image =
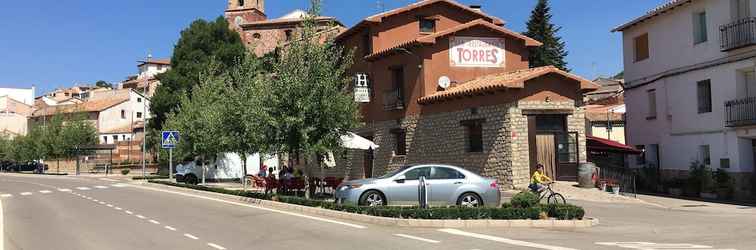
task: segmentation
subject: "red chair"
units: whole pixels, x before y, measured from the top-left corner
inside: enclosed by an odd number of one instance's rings
[[[266,194],[270,191],[278,188],[279,187],[279,183],[275,178],[271,177],[268,177],[264,179],[265,181],[263,185],[264,185]]]
[[[254,187],[261,188],[265,188],[266,186],[266,182],[264,178],[257,176],[252,176],[252,179]]]
[[[305,182],[303,178],[294,178],[288,181],[290,182],[287,185],[288,190],[303,191],[305,190]]]
[[[328,187],[334,190],[335,191],[338,186],[343,182],[343,178],[330,177],[326,177],[324,180],[326,184],[326,187]]]

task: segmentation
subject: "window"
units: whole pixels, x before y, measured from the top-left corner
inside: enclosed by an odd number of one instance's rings
[[[705,42],[708,40],[707,30],[706,13],[707,12],[699,12],[693,14],[693,32],[694,44],[697,44]]]
[[[285,30],[285,37],[286,41],[291,41],[292,39],[292,30]]]
[[[421,168],[416,168],[408,171],[404,174],[405,176],[405,180],[418,180],[420,176],[423,176],[427,178],[430,176],[431,167],[419,167]]]
[[[655,89],[654,89],[647,91],[648,97],[648,108],[647,119],[649,120],[656,119],[657,114],[656,105],[656,94]]]
[[[137,102],[140,103],[142,102],[142,98],[137,98]]]
[[[712,112],[711,86],[711,80],[705,80],[697,82],[697,86],[698,108],[698,113],[707,113]]]
[[[254,33],[253,36],[254,39],[260,39],[261,38],[261,34],[259,33]]]
[[[433,167],[429,179],[434,180],[456,179],[464,179],[465,177],[464,175],[457,171],[453,169],[445,167]]]
[[[137,112],[136,114],[136,118],[142,118],[142,112]]]
[[[404,97],[403,93],[404,81],[404,70],[403,66],[397,66],[389,68],[391,76],[392,86],[391,90],[387,91],[384,96],[384,104],[386,110],[395,110],[404,108]]]
[[[483,132],[482,130],[483,120],[471,120],[467,121],[463,121],[462,124],[466,129],[466,133],[467,139],[466,146],[467,152],[483,152]]]
[[[121,119],[126,119],[126,114],[125,110],[121,110]]]
[[[566,121],[566,115],[536,115],[536,131],[549,131],[562,132],[567,130]]]
[[[362,39],[363,46],[362,44],[363,50],[363,55],[366,56],[372,53],[372,40],[369,31],[363,35],[363,41]]]
[[[435,19],[427,18],[421,18],[419,22],[420,28],[420,32],[425,33],[432,33],[436,31],[436,21]]]
[[[646,33],[644,34],[639,36],[634,39],[634,44],[635,62],[638,62],[646,59],[649,58],[649,43],[648,34]]]
[[[720,159],[720,168],[730,168],[730,159],[728,158],[724,158]]]
[[[710,166],[711,164],[710,153],[710,146],[708,145],[703,145],[699,146],[699,154],[701,163],[707,166]]]
[[[645,149],[645,145],[638,145],[637,144],[636,149],[642,152],[640,155],[636,156],[636,164],[639,165],[644,165],[646,164]]]
[[[113,138],[113,142],[117,142],[118,140],[118,136],[117,135],[113,135],[112,138]]]
[[[245,5],[245,1],[243,0],[238,0],[238,6],[243,7]]]
[[[392,131],[392,133],[395,137],[395,143],[396,141],[395,150],[395,155],[399,155],[401,156],[406,155],[406,131],[403,129],[396,129]]]
[[[742,19],[749,18],[750,16],[750,0],[731,0],[732,11],[732,15],[733,21],[741,20]]]

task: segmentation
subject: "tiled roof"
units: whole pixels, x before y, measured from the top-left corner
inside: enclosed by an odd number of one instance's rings
[[[444,91],[439,92],[420,98],[417,103],[426,104],[441,101],[457,97],[473,95],[479,93],[503,89],[518,88],[523,88],[526,81],[548,74],[558,74],[570,79],[580,82],[580,86],[582,90],[595,90],[599,86],[588,80],[561,70],[553,66],[546,66],[544,67],[533,68],[497,74],[492,74],[480,77],[464,83],[459,84]]]
[[[381,22],[385,18],[390,16],[399,14],[419,8],[437,3],[446,3],[461,10],[476,14],[485,19],[489,19],[496,25],[505,25],[504,21],[497,17],[489,15],[481,11],[476,10],[452,0],[422,0],[403,7],[384,12],[368,17],[354,26],[343,32],[336,37],[337,40],[355,32],[370,23]]]
[[[621,25],[613,29],[612,32],[622,31],[637,24],[667,12],[675,8],[683,5],[692,2],[692,0],[669,0],[661,5],[651,10],[644,15],[637,18],[627,23]]]
[[[112,98],[90,101],[78,104],[67,105],[53,106],[45,107],[34,112],[33,116],[37,117],[44,116],[49,116],[54,115],[60,113],[67,113],[90,112],[99,112],[114,106],[120,104],[129,100],[129,97],[118,97],[116,98]]]
[[[624,113],[618,112],[612,112],[610,111],[621,107],[625,104],[619,104],[615,105],[590,105],[585,107],[585,115],[587,120],[592,121],[607,121],[608,118],[611,121],[624,121],[624,116],[623,118]]]
[[[140,63],[139,66],[143,65],[147,63],[152,64],[169,65],[171,64],[171,60],[169,59],[149,59],[145,61],[137,61]]]
[[[384,56],[390,54],[399,48],[405,48],[420,44],[434,44],[438,38],[440,38],[465,30],[475,27],[484,27],[497,32],[525,41],[526,46],[540,46],[543,44],[536,40],[500,26],[495,25],[482,19],[479,19],[474,21],[463,24],[461,24],[449,29],[424,36],[417,39],[403,42],[389,48],[376,52],[365,57],[368,60]]]

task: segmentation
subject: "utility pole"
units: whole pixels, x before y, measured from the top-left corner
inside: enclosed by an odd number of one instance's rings
[[[144,126],[143,131],[143,138],[142,159],[142,174],[143,178],[146,178],[146,151],[147,129],[147,120],[146,116],[147,108],[146,100],[147,92],[149,84],[149,77],[145,78],[145,84],[144,88],[143,95],[146,99],[142,102],[143,104],[143,116],[142,116]],[[151,55],[148,54],[148,56],[146,61],[147,65],[151,59]]]

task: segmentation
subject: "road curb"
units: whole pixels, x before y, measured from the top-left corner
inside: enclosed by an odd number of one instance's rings
[[[586,217],[582,220],[557,220],[553,219],[545,220],[434,220],[408,219],[381,217],[338,211],[316,207],[311,207],[274,201],[239,196],[172,186],[139,181],[134,183],[136,184],[182,191],[196,193],[217,195],[224,198],[268,208],[272,208],[328,217],[386,226],[422,228],[451,228],[460,229],[483,228],[528,228],[551,229],[570,229],[589,228],[599,225],[599,219],[596,218]]]

